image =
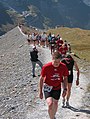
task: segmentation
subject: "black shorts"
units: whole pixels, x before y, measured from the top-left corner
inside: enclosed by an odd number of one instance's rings
[[[59,100],[61,92],[61,89],[57,90],[51,90],[51,92],[44,91],[45,100],[46,99],[49,97],[52,97],[57,100]]]
[[[73,83],[73,75],[69,75],[68,78],[68,83]]]

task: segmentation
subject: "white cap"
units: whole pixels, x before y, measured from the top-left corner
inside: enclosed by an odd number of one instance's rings
[[[36,49],[36,46],[31,47],[34,49]]]
[[[55,37],[54,33],[53,35],[52,33],[52,37]]]
[[[62,40],[62,38],[59,39]]]

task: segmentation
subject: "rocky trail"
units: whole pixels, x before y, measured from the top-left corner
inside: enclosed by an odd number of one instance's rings
[[[6,34],[1,37],[0,38],[0,119],[49,119],[47,111],[47,106],[44,99],[40,100],[38,96],[38,86],[39,78],[38,74],[40,74],[40,69],[37,64],[36,71],[36,73],[37,77],[33,78],[32,79],[31,70],[32,66],[31,65],[29,53],[32,47],[28,45],[27,40],[27,36],[23,35],[18,28],[19,27],[17,27],[10,31]],[[79,86],[75,86],[75,79],[73,84],[71,97],[70,102],[71,107],[69,108],[62,108],[62,97],[60,98],[58,111],[55,118],[60,119],[90,119],[90,93],[87,93],[87,86],[90,82],[89,80],[90,78],[85,76],[82,72],[80,75],[80,84]],[[43,63],[44,64],[51,60],[50,50],[48,48],[44,48],[38,47],[39,53],[39,58]],[[74,79],[76,75],[75,74],[76,73],[74,70]]]

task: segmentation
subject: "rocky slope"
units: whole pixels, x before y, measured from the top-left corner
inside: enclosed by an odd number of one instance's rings
[[[32,79],[31,70],[31,65],[29,53],[32,47],[27,44],[27,36],[23,35],[18,28],[17,26],[16,28],[12,30],[6,34],[1,37],[0,38],[0,119],[49,119],[47,112],[47,107],[45,103],[45,100],[40,100],[38,96],[38,85],[39,79],[38,74],[40,74],[40,69],[37,65],[36,70],[37,77]],[[63,119],[80,119],[84,118],[85,119],[89,119],[90,117],[90,107],[89,105],[90,103],[85,101],[85,96],[89,98],[87,99],[90,99],[90,93],[87,94],[86,92],[87,84],[89,83],[88,79],[85,75],[81,73],[80,78],[80,83],[79,87],[76,87],[74,82],[72,93],[71,100],[70,99],[71,108],[62,108],[61,106],[62,104],[61,103],[62,97],[61,100],[59,102],[59,108],[56,116],[57,118],[58,119],[62,118]],[[51,61],[51,57],[50,52],[48,48],[42,48],[38,47],[39,53],[39,58],[43,63],[43,64],[49,61]],[[74,79],[75,77],[75,72],[74,74]]]

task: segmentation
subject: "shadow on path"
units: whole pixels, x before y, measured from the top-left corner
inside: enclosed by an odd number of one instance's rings
[[[82,112],[88,114],[90,114],[90,110],[80,109],[76,108],[72,106],[67,107],[66,105],[64,108],[67,108],[75,112]]]

